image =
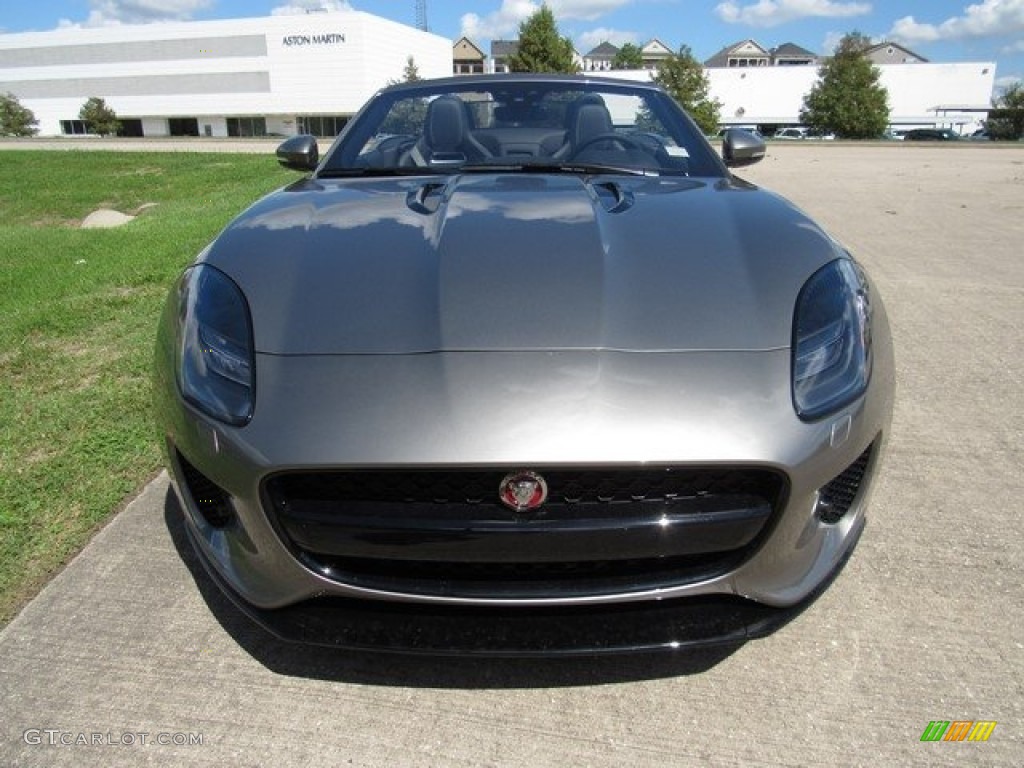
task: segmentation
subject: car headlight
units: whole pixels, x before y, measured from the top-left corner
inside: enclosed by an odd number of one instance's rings
[[[221,271],[207,264],[190,267],[183,275],[178,287],[178,383],[183,397],[198,409],[215,419],[237,426],[245,425],[251,419],[254,402],[254,380],[253,341],[249,309],[244,296],[236,284]]]
[[[868,386],[872,363],[871,340],[871,308],[869,287],[863,274],[853,260],[839,259],[820,269],[804,285],[798,297],[795,311],[792,373],[793,399],[798,416],[804,420],[813,420],[834,412],[862,395]]]

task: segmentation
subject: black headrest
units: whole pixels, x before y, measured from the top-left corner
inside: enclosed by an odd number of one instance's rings
[[[588,103],[580,106],[576,115],[575,124],[571,129],[572,140],[577,146],[599,135],[613,132],[614,128],[609,111],[603,104],[593,103]]]
[[[463,102],[455,96],[445,95],[437,98],[429,104],[424,130],[425,137],[432,150],[440,152],[454,152],[463,144],[468,130],[467,118]]]
[[[567,105],[564,118],[564,125],[567,130],[572,131],[576,123],[576,118],[581,107],[588,104],[593,104],[604,105],[604,100],[599,94],[593,93],[587,93],[577,98]]]

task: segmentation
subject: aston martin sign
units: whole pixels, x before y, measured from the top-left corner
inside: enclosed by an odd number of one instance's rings
[[[282,44],[286,47],[301,47],[319,45],[334,45],[346,43],[346,38],[344,33],[319,33],[317,34],[301,34],[289,35],[282,38]]]

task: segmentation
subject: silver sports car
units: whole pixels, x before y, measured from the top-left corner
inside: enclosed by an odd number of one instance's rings
[[[156,352],[156,417],[187,531],[212,576],[247,614],[281,637],[342,647],[428,653],[559,654],[663,649],[751,638],[769,631],[807,605],[843,565],[865,524],[865,504],[889,428],[895,384],[891,340],[883,305],[862,268],[846,250],[790,202],[735,177],[729,169],[761,160],[765,144],[744,131],[726,133],[720,157],[676,103],[655,85],[592,77],[488,75],[401,84],[376,93],[320,159],[314,137],[294,136],[278,148],[279,161],[305,175],[242,212],[197,258],[172,288],[159,330]]]

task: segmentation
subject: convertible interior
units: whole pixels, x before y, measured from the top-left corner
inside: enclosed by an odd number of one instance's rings
[[[423,99],[395,103],[381,123],[381,132],[368,138],[353,165],[363,168],[441,169],[467,165],[505,165],[510,163],[575,164],[604,164],[678,174],[687,172],[688,153],[661,129],[657,121],[644,113],[642,105],[628,105],[615,120],[603,95],[591,92],[579,94],[555,93],[543,99],[508,99],[504,102],[474,94],[442,94],[424,103]],[[635,116],[642,115],[647,123],[641,127]]]

